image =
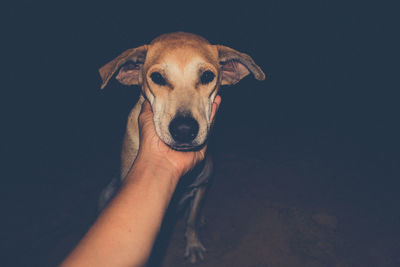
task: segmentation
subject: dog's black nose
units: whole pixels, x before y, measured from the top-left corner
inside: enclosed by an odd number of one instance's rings
[[[188,143],[194,140],[196,137],[198,133],[199,129],[199,125],[198,123],[193,117],[189,116],[177,116],[171,121],[169,126],[169,130],[173,138],[176,142],[183,143]]]

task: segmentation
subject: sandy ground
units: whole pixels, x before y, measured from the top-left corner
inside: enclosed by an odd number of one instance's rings
[[[318,266],[400,266],[399,217],[396,206],[397,195],[386,187],[376,190],[366,183],[377,178],[385,168],[365,156],[358,146],[338,136],[334,137],[330,131],[304,132],[271,135],[267,138],[262,138],[262,132],[251,137],[260,140],[255,147],[249,147],[245,140],[237,141],[235,147],[231,146],[232,140],[222,138],[228,129],[216,133],[217,140],[227,140],[216,145],[216,166],[214,179],[203,207],[203,222],[200,228],[200,236],[207,249],[204,260],[194,266],[249,266],[253,267]],[[95,218],[97,195],[114,171],[115,161],[109,159],[115,155],[100,155],[98,159],[69,166],[64,170],[54,173],[53,179],[47,183],[15,184],[2,188],[2,194],[5,198],[3,210],[8,215],[2,218],[2,246],[4,266],[55,266],[68,252],[80,238]],[[171,213],[166,218],[166,224],[160,235],[149,266],[193,266],[184,259],[183,218]],[[44,165],[41,175],[51,176],[51,171]],[[394,174],[387,169],[385,176]]]

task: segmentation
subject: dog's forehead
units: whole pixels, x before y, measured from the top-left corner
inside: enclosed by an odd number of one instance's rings
[[[196,35],[183,33],[175,33],[173,34],[169,34],[163,35],[157,38],[149,45],[146,60],[146,65],[153,65],[159,63],[163,63],[166,61],[175,63],[183,67],[195,60],[200,61],[208,62],[212,64],[218,64],[218,52],[215,46],[211,45],[208,41],[201,37]]]
[[[201,36],[192,33],[180,32],[173,32],[175,33],[171,33],[163,34],[154,39],[150,44],[152,45],[158,43],[168,42],[171,43],[175,41],[188,43],[189,42],[195,42],[199,43],[210,44],[206,39]]]

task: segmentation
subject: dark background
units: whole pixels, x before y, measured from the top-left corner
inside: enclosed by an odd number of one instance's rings
[[[45,262],[52,264],[62,258],[95,216],[95,197],[118,168],[119,151],[126,118],[138,95],[138,88],[121,86],[115,81],[101,92],[98,68],[128,48],[139,46],[166,32],[185,31],[201,35],[214,44],[223,44],[249,54],[264,71],[270,73],[270,79],[259,83],[249,76],[236,86],[222,89],[223,103],[219,113],[212,143],[219,156],[239,151],[243,158],[258,158],[271,162],[309,155],[329,160],[332,169],[341,168],[352,175],[336,175],[332,195],[369,218],[380,218],[378,223],[367,230],[398,229],[399,162],[398,47],[398,9],[383,1],[275,1],[252,3],[186,1],[178,4],[168,2],[147,4],[136,1],[112,2],[22,1],[6,6],[2,34],[3,67],[1,92],[2,96],[4,172],[1,178],[3,217],[1,258],[7,259],[9,266],[45,266]],[[279,194],[297,195],[308,203],[320,203],[317,192],[324,187],[327,177],[320,178]],[[56,242],[70,230],[78,234],[60,245]],[[60,246],[57,256],[47,256],[46,251],[53,246]]]

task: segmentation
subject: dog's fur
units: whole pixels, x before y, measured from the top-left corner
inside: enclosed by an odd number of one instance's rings
[[[265,80],[265,75],[262,71],[249,56],[228,47],[220,45],[211,45],[206,39],[193,34],[178,32],[159,36],[149,44],[127,50],[99,70],[103,82],[101,88],[103,89],[117,71],[116,79],[121,83],[127,85],[140,85],[142,90],[139,100],[130,113],[127,124],[122,150],[120,180],[124,179],[136,157],[139,146],[138,117],[143,101],[148,100],[152,107],[156,132],[162,141],[175,150],[195,150],[203,146],[207,139],[210,129],[211,107],[221,85],[234,85],[251,72],[257,80]],[[207,182],[212,173],[212,159],[207,155],[205,161],[199,165],[201,170],[197,172],[181,201],[190,200],[190,210],[188,214],[185,236],[187,241],[185,255],[193,264],[198,258],[203,259],[204,248],[198,238],[195,226],[200,204],[206,189]],[[190,140],[178,140],[171,130],[171,123],[176,117],[190,118],[191,121],[195,121],[197,129]],[[118,189],[118,182],[113,180],[103,192],[99,201],[99,207],[102,209]],[[211,71],[216,77],[208,77],[207,84],[203,80],[206,71]],[[155,79],[151,75],[156,72],[161,75],[162,81]]]

